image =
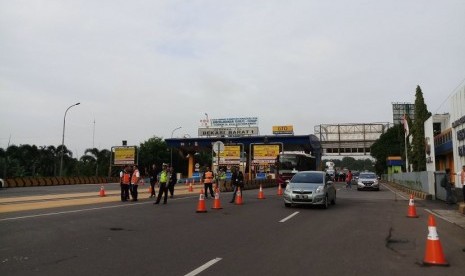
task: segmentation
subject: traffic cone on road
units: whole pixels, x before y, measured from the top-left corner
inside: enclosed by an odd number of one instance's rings
[[[426,246],[424,260],[422,264],[427,265],[449,266],[445,258],[439,238],[437,232],[435,220],[433,215],[429,215],[428,224],[428,233]]]
[[[257,198],[260,199],[265,199],[264,193],[262,187],[261,183],[260,186],[258,196]]]
[[[191,182],[189,185],[189,190],[188,188],[189,192],[193,192],[193,187]]]
[[[407,217],[412,218],[417,218],[419,217],[416,212],[416,207],[415,207],[413,195],[410,195],[408,210],[408,212]]]
[[[216,189],[215,190],[215,195],[212,209],[222,209],[220,199],[219,192],[218,188]]]
[[[278,190],[277,195],[283,195],[283,193],[282,188],[280,183],[278,183]]]
[[[235,202],[236,205],[241,205],[243,204],[242,195],[241,189],[239,186],[236,193]]]
[[[101,197],[105,197],[105,195],[106,197],[105,192],[103,184],[100,189],[99,196]]]
[[[205,199],[204,190],[202,189],[199,196],[199,200],[196,212],[199,213],[205,213],[207,212],[205,204]]]
[[[152,186],[148,187],[148,192],[151,196],[152,194],[152,187],[150,187]]]

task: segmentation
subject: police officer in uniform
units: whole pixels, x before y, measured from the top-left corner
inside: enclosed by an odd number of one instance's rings
[[[159,185],[159,191],[156,202],[153,204],[159,204],[160,201],[163,194],[164,194],[164,200],[163,204],[165,204],[167,203],[168,191],[168,186],[167,186],[169,182],[170,174],[168,170],[168,167],[166,163],[163,163],[162,168],[162,170],[160,174]]]

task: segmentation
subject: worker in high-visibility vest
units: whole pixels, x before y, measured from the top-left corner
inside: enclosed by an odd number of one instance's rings
[[[213,185],[213,181],[214,177],[213,173],[210,169],[210,167],[207,167],[206,170],[203,175],[202,178],[204,185],[205,194],[205,198],[208,198],[208,195],[207,188],[210,192],[210,194],[212,198],[214,198]]]
[[[133,201],[137,201],[138,193],[138,185],[140,178],[140,173],[136,165],[134,165],[133,168],[133,172],[131,178],[131,193],[132,199]]]
[[[222,168],[220,168],[218,175],[218,187],[220,190],[225,186],[226,178],[227,178],[225,170]]]
[[[129,186],[131,181],[130,176],[129,166],[125,166],[123,170],[120,174],[120,178],[121,194],[121,201],[127,201],[129,197]]]
[[[164,194],[164,200],[163,204],[165,204],[167,203],[168,191],[168,185],[170,174],[168,170],[168,165],[165,163],[163,163],[162,168],[159,179],[159,192],[157,198],[157,199],[154,204],[159,204],[160,201],[163,194]]]

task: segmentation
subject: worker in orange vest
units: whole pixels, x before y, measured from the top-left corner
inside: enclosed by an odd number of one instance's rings
[[[129,186],[131,181],[130,176],[129,166],[127,165],[126,165],[123,170],[120,174],[120,178],[121,194],[121,201],[124,202],[128,200],[129,196]]]
[[[137,167],[137,165],[134,165],[133,168],[133,172],[131,178],[131,193],[132,199],[133,201],[137,201],[138,193],[138,184],[140,177],[140,173]]]
[[[213,185],[213,181],[214,177],[213,173],[210,169],[210,167],[207,167],[202,177],[204,183],[205,197],[206,198],[208,198],[208,194],[207,189],[209,190],[212,198],[214,198]]]

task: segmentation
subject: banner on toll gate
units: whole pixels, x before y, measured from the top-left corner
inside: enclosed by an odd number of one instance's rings
[[[279,154],[280,150],[280,145],[253,145],[253,158],[252,163],[265,164],[274,164],[276,161],[276,159]]]
[[[273,126],[272,129],[272,133],[275,134],[294,134],[293,127],[292,125],[287,125],[289,126]]]
[[[227,127],[225,128],[199,128],[198,131],[198,136],[201,137],[236,137],[251,136],[258,135],[258,127]]]

